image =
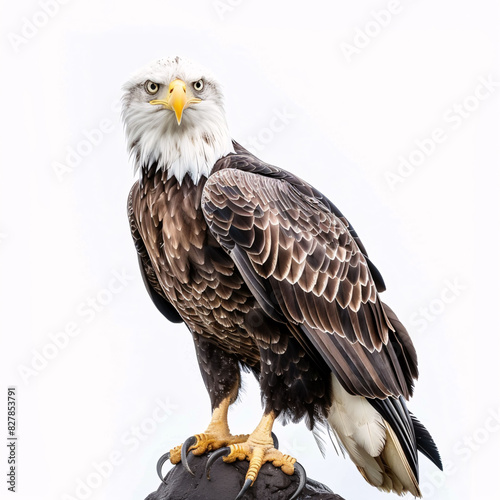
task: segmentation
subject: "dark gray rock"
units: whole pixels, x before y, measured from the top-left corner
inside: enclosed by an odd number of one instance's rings
[[[149,495],[145,500],[234,500],[243,485],[248,466],[248,461],[237,462],[228,464],[219,459],[212,466],[209,481],[205,476],[205,467],[209,454],[199,457],[189,454],[188,459],[189,466],[194,471],[194,477],[179,464],[178,464],[169,471],[165,478],[166,484],[161,484],[157,491]],[[268,462],[262,468],[256,481],[242,499],[247,500],[288,500],[296,490],[299,483],[296,475],[288,476]],[[343,500],[340,496],[336,495],[326,486],[313,480],[308,479],[306,486],[299,498],[303,500],[309,499],[318,500]],[[164,469],[168,467],[168,461]]]

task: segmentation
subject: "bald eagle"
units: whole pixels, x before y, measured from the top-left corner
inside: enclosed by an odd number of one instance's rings
[[[128,197],[128,216],[144,282],[154,304],[169,321],[186,324],[193,337],[200,370],[211,400],[212,417],[207,429],[166,454],[172,463],[185,462],[188,451],[197,455],[216,450],[225,462],[246,459],[251,461],[241,495],[256,480],[261,464],[270,461],[288,475],[300,470],[296,459],[280,452],[273,441],[272,428],[275,418],[296,422],[304,419],[309,428],[329,427],[367,482],[382,490],[420,497],[417,449],[442,469],[439,453],[427,429],[407,410],[406,401],[412,396],[414,380],[418,377],[416,353],[408,332],[379,294],[386,288],[352,225],[326,196],[293,174],[264,162],[232,140],[225,117],[221,87],[211,72],[185,59],[177,57],[158,60],[139,71],[124,85],[123,116],[128,147],[139,177]],[[251,435],[231,435],[227,420],[228,408],[238,397],[242,369],[252,372],[260,384],[264,415]]]

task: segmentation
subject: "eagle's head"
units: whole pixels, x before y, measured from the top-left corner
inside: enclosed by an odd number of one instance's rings
[[[221,86],[209,72],[200,66],[180,57],[173,57],[155,61],[136,73],[124,86],[122,113],[129,150],[135,164],[135,170],[153,168],[167,170],[169,178],[175,176],[180,183],[188,173],[196,184],[202,176],[208,176],[217,160],[233,151],[233,147],[224,112]]]

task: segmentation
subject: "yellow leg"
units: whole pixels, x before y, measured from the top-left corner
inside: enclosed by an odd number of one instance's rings
[[[187,450],[196,455],[201,455],[207,452],[238,443],[244,442],[248,439],[249,435],[238,435],[234,436],[230,434],[227,418],[228,416],[228,409],[234,398],[229,396],[222,401],[218,407],[214,409],[211,420],[205,432],[194,436],[195,443]],[[182,445],[174,448],[170,451],[170,459],[171,463],[175,464],[181,461],[181,453]]]
[[[295,474],[294,473],[296,459],[288,455],[283,454],[278,450],[274,448],[272,434],[272,428],[276,417],[273,411],[268,414],[265,414],[256,428],[244,443],[230,445],[230,453],[222,459],[226,462],[233,462],[236,460],[250,460],[250,465],[245,480],[250,480],[252,485],[255,480],[262,466],[266,462],[272,462],[275,467],[280,467],[283,472],[289,475]]]

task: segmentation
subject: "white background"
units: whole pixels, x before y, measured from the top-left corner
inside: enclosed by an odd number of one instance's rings
[[[499,82],[499,2],[443,0],[329,2],[312,0],[297,2],[255,0],[114,2],[70,0],[45,18],[39,1],[2,2],[0,47],[2,52],[1,103],[0,255],[1,259],[1,435],[6,436],[6,388],[18,386],[18,499],[143,499],[157,487],[156,458],[188,436],[203,431],[209,421],[209,400],[200,376],[187,328],[170,324],[153,307],[141,281],[126,215],[126,197],[134,179],[127,155],[117,104],[127,77],[150,60],[166,55],[185,55],[212,69],[224,84],[228,117],[233,137],[248,144],[250,137],[262,138],[253,150],[263,159],[299,174],[326,193],[352,221],[389,288],[384,296],[410,330],[418,351],[421,374],[410,408],[426,424],[438,443],[446,468],[442,474],[422,456],[421,483],[427,499],[494,498],[499,469],[500,408],[498,354],[498,221],[500,87],[478,88],[481,78]],[[391,498],[366,484],[350,461],[337,456],[328,441],[324,460],[304,424],[276,428],[283,449],[299,458],[311,477],[324,482],[347,500]],[[261,415],[257,383],[247,378],[245,395],[229,416],[234,432],[251,432]],[[447,137],[391,190],[386,172],[397,173],[400,156],[408,158],[439,127]],[[1,497],[6,498],[7,447],[0,445]],[[274,116],[284,110],[293,117],[272,135],[268,130]],[[86,153],[72,169],[67,162],[69,147]],[[103,124],[106,132],[92,135],[96,144],[85,150],[85,135]],[[397,12],[383,22],[374,13],[395,5]],[[130,275],[118,292],[113,273]],[[73,338],[61,333],[72,324],[78,328]],[[467,105],[467,117],[458,119],[457,106]],[[89,312],[93,297],[100,311]],[[346,57],[347,43],[357,51]],[[101,464],[113,458],[113,470]]]

